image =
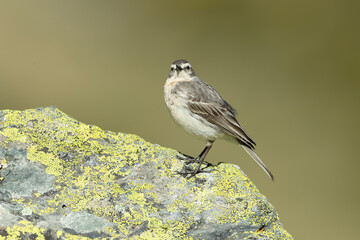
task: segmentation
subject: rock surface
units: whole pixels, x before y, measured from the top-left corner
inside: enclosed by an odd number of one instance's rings
[[[0,110],[0,239],[176,239],[292,239],[291,235],[284,229],[274,208],[236,164],[222,164],[208,168],[209,172],[197,174],[194,178],[187,179],[175,172],[183,170],[184,162],[176,159],[177,151],[146,142],[136,135],[104,131],[97,127],[78,122],[54,107],[22,111]]]

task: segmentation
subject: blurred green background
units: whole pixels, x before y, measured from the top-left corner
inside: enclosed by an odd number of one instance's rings
[[[189,60],[199,76],[217,89],[239,112],[238,118],[257,145],[257,152],[276,176],[274,184],[241,148],[223,141],[217,141],[206,159],[212,163],[227,162],[238,164],[275,206],[286,229],[297,239],[352,239],[359,224],[360,207],[359,178],[360,69],[359,2],[329,0],[325,1],[253,1],[86,1],[0,1],[0,109],[25,109],[53,105],[82,122],[97,125],[103,129],[137,134],[149,141],[195,156],[203,149],[205,143],[188,135],[173,122],[167,111],[163,98],[163,87],[173,61],[181,57]]]

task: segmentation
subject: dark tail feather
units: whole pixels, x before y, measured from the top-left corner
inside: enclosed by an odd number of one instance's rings
[[[246,146],[242,145],[241,145],[244,149],[255,161],[267,174],[271,179],[273,181],[274,181],[274,177],[272,173],[270,171],[262,161],[252,149]]]

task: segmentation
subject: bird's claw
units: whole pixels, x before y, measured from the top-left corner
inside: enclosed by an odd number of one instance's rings
[[[202,170],[200,166],[196,167],[195,171],[188,166],[189,163],[193,163],[195,161],[191,162],[185,163],[184,167],[182,168],[185,170],[181,171],[177,171],[178,174],[184,176],[182,177],[190,178],[195,176],[196,174],[201,173],[209,173],[212,171],[203,171],[207,168],[211,166],[213,166],[213,164],[206,162],[205,163],[206,165]]]
[[[195,158],[184,154],[183,154],[175,156],[178,157],[176,158],[182,161],[186,161],[185,162],[186,165],[197,162],[199,163],[200,161],[200,157]],[[206,168],[210,166],[214,166],[214,165],[208,162],[204,162],[202,163],[206,164],[206,165],[205,169]]]
[[[193,177],[198,173],[203,172],[201,171],[177,171],[177,175],[178,174],[186,178],[191,179],[189,178]]]

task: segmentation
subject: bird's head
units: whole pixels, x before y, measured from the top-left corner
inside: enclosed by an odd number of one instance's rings
[[[184,60],[175,60],[171,65],[171,69],[170,71],[169,78],[174,77],[178,78],[182,78],[185,80],[190,80],[194,77],[196,76],[196,75],[191,65],[188,61]]]

